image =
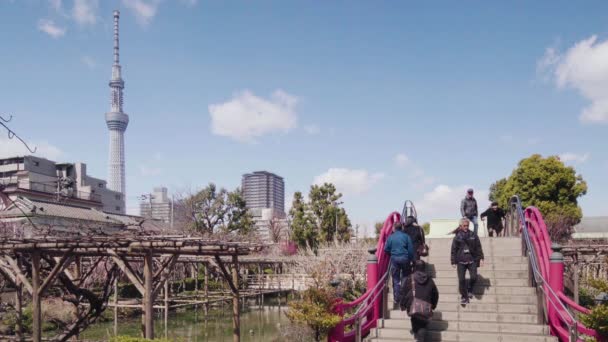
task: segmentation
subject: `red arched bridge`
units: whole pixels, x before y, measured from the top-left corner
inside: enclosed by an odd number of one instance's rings
[[[511,201],[507,227],[511,237],[482,241],[493,249],[489,258],[486,252],[487,263],[491,268],[492,277],[488,277],[485,292],[480,295],[481,301],[470,312],[460,308],[456,302],[450,303],[450,297],[456,298],[456,275],[449,266],[442,271],[441,258],[445,258],[449,248],[449,244],[438,242],[436,248],[430,247],[429,268],[435,268],[435,275],[446,274],[447,278],[436,278],[440,294],[440,303],[431,326],[435,326],[435,331],[429,330],[427,340],[436,341],[584,341],[585,336],[593,337],[600,341],[606,341],[597,332],[586,327],[577,319],[579,313],[588,314],[589,310],[577,304],[564,294],[564,259],[559,245],[551,243],[547,228],[539,210],[534,207],[523,208],[518,197],[514,196]],[[339,302],[335,309],[344,319],[329,333],[328,342],[344,342],[368,340],[381,341],[402,341],[410,339],[409,322],[405,313],[389,309],[389,256],[383,252],[385,243],[392,230],[393,224],[400,221],[403,216],[416,215],[412,203],[407,201],[403,213],[392,212],[384,223],[376,249],[371,251],[367,267],[367,291],[354,302]],[[453,309],[441,312],[442,301],[447,301],[443,307]],[[402,317],[395,321],[393,316]],[[441,257],[432,256],[444,253]]]

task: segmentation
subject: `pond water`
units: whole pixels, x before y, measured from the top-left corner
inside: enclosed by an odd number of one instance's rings
[[[232,341],[232,326],[231,305],[227,303],[224,306],[210,309],[206,316],[201,305],[197,311],[193,309],[180,312],[170,312],[166,331],[164,324],[164,317],[162,313],[155,315],[155,338],[165,337],[171,340],[201,342],[225,342]],[[285,312],[287,308],[284,299],[281,307],[274,298],[265,301],[264,306],[250,305],[241,310],[241,341],[248,342],[265,342],[272,341],[279,336],[280,329],[290,324]],[[83,339],[101,341],[107,341],[114,333],[114,322],[101,322],[90,327],[79,336]],[[120,320],[117,327],[118,335],[141,336],[141,316]]]

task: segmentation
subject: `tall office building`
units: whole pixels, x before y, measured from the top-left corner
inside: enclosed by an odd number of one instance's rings
[[[172,208],[172,203],[168,196],[167,189],[166,187],[156,187],[150,195],[149,193],[145,200],[140,201],[140,216],[147,218],[150,218],[162,221],[166,223],[171,223],[173,213]]]
[[[109,146],[109,163],[108,188],[114,191],[119,192],[125,195],[126,191],[125,176],[125,163],[124,134],[129,122],[129,118],[127,114],[123,112],[123,96],[124,82],[121,76],[121,67],[119,63],[119,11],[114,11],[114,46],[113,50],[114,60],[112,67],[112,77],[109,83],[111,90],[111,111],[105,114],[106,123],[109,130],[110,145]]]
[[[275,213],[271,216],[285,216],[284,207],[285,196],[284,193],[284,182],[283,178],[275,174],[265,171],[257,171],[242,176],[242,189],[247,208],[251,210],[255,216],[261,216],[261,209],[271,209]],[[255,214],[260,211],[259,215]]]

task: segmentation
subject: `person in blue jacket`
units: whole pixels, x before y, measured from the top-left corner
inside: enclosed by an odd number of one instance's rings
[[[411,263],[414,259],[414,247],[411,239],[403,230],[403,225],[398,221],[394,226],[394,231],[387,240],[384,248],[384,252],[390,255],[391,275],[393,283],[393,294],[395,303],[399,303],[400,286],[401,280],[409,275],[411,270]]]

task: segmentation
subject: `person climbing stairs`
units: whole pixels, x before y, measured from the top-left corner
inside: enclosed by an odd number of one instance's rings
[[[426,259],[429,273],[434,279],[439,291],[439,303],[427,330],[426,341],[449,341],[491,342],[495,341],[524,342],[557,342],[557,338],[549,334],[549,327],[542,323],[542,310],[538,305],[536,288],[529,285],[529,267],[527,257],[522,257],[521,246],[521,238],[480,238],[485,254],[485,266],[478,268],[478,280],[474,290],[474,297],[468,305],[461,305],[456,271],[450,264],[450,248],[452,239],[428,239],[430,254]],[[388,319],[378,321],[378,330],[373,329],[365,341],[385,342],[394,341],[415,341],[410,331],[411,324],[406,312],[398,310],[388,310]],[[388,298],[389,308],[392,308],[393,295],[391,289]]]

